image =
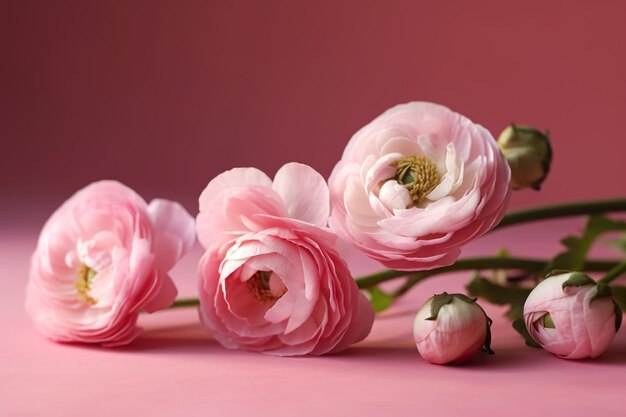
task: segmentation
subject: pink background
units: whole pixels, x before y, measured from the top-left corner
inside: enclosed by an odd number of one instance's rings
[[[543,202],[616,195],[626,187],[614,180],[617,172],[626,173],[622,161],[626,146],[623,123],[626,102],[625,3],[620,1],[331,1],[323,2],[287,1],[129,1],[3,1],[0,13],[0,184],[3,210],[34,215],[38,223],[69,194],[95,179],[118,178],[148,198],[162,196],[183,201],[194,212],[197,195],[213,176],[234,166],[255,166],[272,173],[284,163],[293,160],[310,164],[327,176],[353,132],[390,106],[415,99],[443,103],[489,128],[495,135],[511,121],[551,129],[556,155],[553,171],[543,193],[526,192],[515,196],[514,207]]]
[[[143,319],[149,331],[131,348],[114,351],[54,345],[34,334],[22,309],[28,259],[39,229],[52,210],[77,189],[96,179],[115,178],[133,187],[148,200],[157,196],[180,200],[195,214],[197,195],[213,176],[233,166],[256,166],[271,173],[284,163],[294,160],[311,164],[327,177],[352,133],[391,105],[413,100],[442,102],[490,129],[495,135],[511,121],[551,129],[556,156],[552,172],[541,193],[526,191],[514,195],[513,208],[551,202],[625,195],[624,141],[626,7],[622,1],[540,1],[516,2],[488,1],[250,1],[246,2],[188,1],[2,1],[0,9],[0,321],[0,415],[63,415],[150,411],[151,415],[278,415],[365,414],[432,415],[443,410],[506,410],[518,415],[569,409],[586,415],[601,408],[615,416],[622,408],[626,343],[623,332],[604,358],[595,362],[569,363],[526,348],[504,320],[496,319],[494,345],[499,355],[459,368],[429,366],[419,359],[408,334],[412,313],[425,297],[445,285],[459,289],[468,276],[458,276],[422,286],[396,308],[410,313],[378,321],[370,339],[346,354],[330,358],[286,360],[220,349],[197,325],[193,311],[161,313]],[[490,253],[504,244],[514,245],[519,253],[538,256],[556,251],[558,238],[579,223],[512,230],[473,244],[467,254]],[[187,257],[175,274],[184,295],[193,295],[198,250]],[[375,266],[353,263],[359,273]]]

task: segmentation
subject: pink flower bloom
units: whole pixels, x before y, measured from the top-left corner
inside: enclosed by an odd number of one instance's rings
[[[598,288],[592,279],[580,272],[570,272],[549,277],[536,286],[526,300],[524,307],[524,321],[530,336],[544,349],[560,357],[568,359],[594,358],[602,354],[613,339],[621,322],[622,313],[611,297],[609,293],[598,296]]]
[[[92,184],[77,192],[54,213],[44,226],[31,261],[30,277],[27,289],[26,308],[38,330],[53,341],[97,343],[107,346],[123,345],[132,341],[141,330],[135,324],[140,311],[152,312],[170,306],[178,292],[167,273],[195,242],[194,219],[177,203],[164,200],[155,200],[149,205],[131,189],[115,181],[101,181]]]
[[[482,347],[487,352],[492,354],[490,347],[491,336],[490,332],[491,320],[486,315],[483,309],[473,299],[461,294],[448,294],[444,293],[431,297],[417,313],[414,323],[414,337],[418,351],[423,358],[433,364],[462,363],[472,358]]]
[[[335,250],[336,236],[326,228],[329,209],[328,190],[322,177],[309,166],[294,163],[283,166],[272,181],[262,172],[253,168],[238,168],[223,173],[211,181],[200,197],[200,212],[197,218],[198,239],[208,249],[200,263],[200,317],[205,326],[219,342],[227,348],[252,350],[285,356],[310,354],[315,355],[337,352],[366,337],[371,328],[374,314],[369,302],[359,291],[345,263]]]
[[[332,210],[330,226],[341,237],[352,243],[366,254],[391,268],[403,270],[424,270],[452,264],[459,257],[462,246],[497,225],[504,213],[509,199],[510,170],[495,141],[487,130],[445,107],[431,103],[414,102],[391,108],[356,133],[349,142],[340,161],[335,167],[329,180]]]

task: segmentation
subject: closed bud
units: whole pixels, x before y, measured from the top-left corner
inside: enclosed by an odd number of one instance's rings
[[[529,334],[543,349],[563,358],[571,359],[594,358],[603,353],[613,339],[621,323],[622,312],[613,299],[609,287],[605,284],[596,282],[586,275],[579,272],[565,272],[550,276],[536,286],[526,300],[524,307],[524,321]]]
[[[512,124],[500,133],[497,142],[511,169],[511,183],[514,189],[518,190],[529,187],[539,190],[542,183],[547,176],[550,169],[552,157],[552,150],[550,145],[548,132],[544,133],[532,127]]]
[[[422,307],[417,314],[414,323],[414,338],[420,355],[427,361],[435,364],[462,363],[472,358],[482,348],[487,352],[492,354],[490,347],[491,335],[490,330],[491,320],[475,300],[462,294],[449,294],[444,292],[430,298]]]

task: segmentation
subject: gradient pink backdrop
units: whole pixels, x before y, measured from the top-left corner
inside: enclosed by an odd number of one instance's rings
[[[626,106],[625,2],[598,1],[470,1],[344,1],[312,2],[274,1],[222,2],[212,1],[106,2],[84,1],[3,1],[0,15],[0,183],[2,210],[35,220],[38,227],[52,209],[79,187],[99,178],[115,178],[127,183],[146,197],[162,196],[180,200],[195,214],[197,195],[213,176],[233,166],[257,166],[272,173],[285,162],[295,160],[310,164],[327,176],[352,133],[393,104],[419,99],[443,103],[489,128],[496,135],[510,121],[551,129],[556,157],[551,175],[542,193],[526,192],[515,195],[513,206],[623,194],[626,188],[615,173],[626,173],[623,162],[626,145],[623,123]]]
[[[159,196],[180,200],[195,215],[197,195],[214,175],[234,166],[257,166],[272,174],[283,162],[307,162],[327,177],[352,133],[393,104],[424,99],[445,104],[489,128],[495,135],[511,121],[551,129],[556,158],[543,192],[516,192],[511,205],[516,208],[543,203],[625,195],[626,33],[626,2],[620,1],[156,1],[0,1],[0,415],[21,416],[123,415],[258,416],[383,415],[490,415],[501,409],[515,417],[535,414],[623,416],[624,372],[626,368],[626,334],[623,330],[604,356],[596,361],[567,362],[527,347],[502,316],[504,308],[485,305],[494,320],[494,358],[480,357],[465,367],[436,367],[419,359],[411,334],[413,312],[435,291],[461,292],[470,275],[461,273],[422,284],[376,321],[372,335],[343,355],[326,358],[283,359],[221,349],[201,327],[194,309],[141,316],[146,332],[127,349],[112,350],[52,344],[35,333],[23,309],[23,292],[38,230],[53,210],[77,189],[101,177],[122,180],[148,199]],[[464,256],[485,255],[505,245],[519,256],[546,256],[559,250],[558,238],[581,227],[580,218],[506,229],[469,244]],[[172,273],[183,297],[195,295],[198,246]],[[380,267],[350,258],[357,275]]]

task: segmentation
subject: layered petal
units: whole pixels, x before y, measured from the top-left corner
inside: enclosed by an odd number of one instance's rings
[[[461,363],[472,358],[484,346],[487,351],[492,353],[489,346],[490,336],[490,320],[482,309],[476,302],[460,294],[451,294],[444,293],[431,297],[418,312],[414,320],[413,333],[415,342],[420,355],[429,362],[436,364]]]
[[[32,257],[26,301],[26,308],[38,330],[52,340],[63,342],[97,343],[106,346],[116,346],[128,343],[138,335],[140,330],[136,325],[138,314],[142,311],[152,312],[170,305],[176,296],[176,288],[167,273],[194,242],[193,220],[179,204],[163,200],[156,200],[149,206],[134,191],[116,181],[102,181],[87,186],[69,199],[52,215],[41,232],[37,247]]]
[[[311,224],[292,222],[288,219],[270,218],[274,225],[242,236],[221,247],[211,247],[200,262],[200,316],[204,324],[216,339],[227,348],[253,350],[281,356],[318,355],[339,351],[364,338],[370,331],[373,321],[373,311],[366,298],[359,292],[347,266],[331,246],[326,247],[329,232]]]
[[[487,130],[443,106],[421,102],[414,102],[391,108],[353,135],[329,180],[331,199],[331,217],[328,223],[338,235],[371,257],[392,268],[406,270],[424,270],[449,265],[456,260],[465,244],[494,227],[504,215],[510,194],[510,170],[495,141]],[[404,170],[398,166],[410,166]]]
[[[205,191],[197,220],[199,238],[208,249],[200,263],[200,316],[203,324],[221,344],[228,348],[252,350],[281,356],[320,355],[339,351],[364,338],[371,330],[374,314],[369,302],[359,291],[345,263],[335,250],[336,236],[326,227],[329,211],[329,193],[323,178],[311,168],[301,164],[292,163],[280,168],[272,184],[246,183],[251,176],[258,179],[265,177],[238,172],[232,179],[229,173],[218,175],[220,188],[209,185],[218,195],[210,197]]]
[[[602,354],[615,336],[621,312],[609,294],[598,298],[598,288],[591,278],[587,277],[588,283],[569,286],[573,275],[584,276],[579,273],[564,273],[548,277],[534,288],[524,304],[524,321],[530,336],[546,350],[560,357],[571,359],[593,358]]]
[[[273,184],[273,189],[282,197],[289,217],[323,227],[327,226],[330,211],[329,198],[329,191],[325,180],[319,173],[307,165],[296,163],[289,163],[280,168],[275,176]]]

